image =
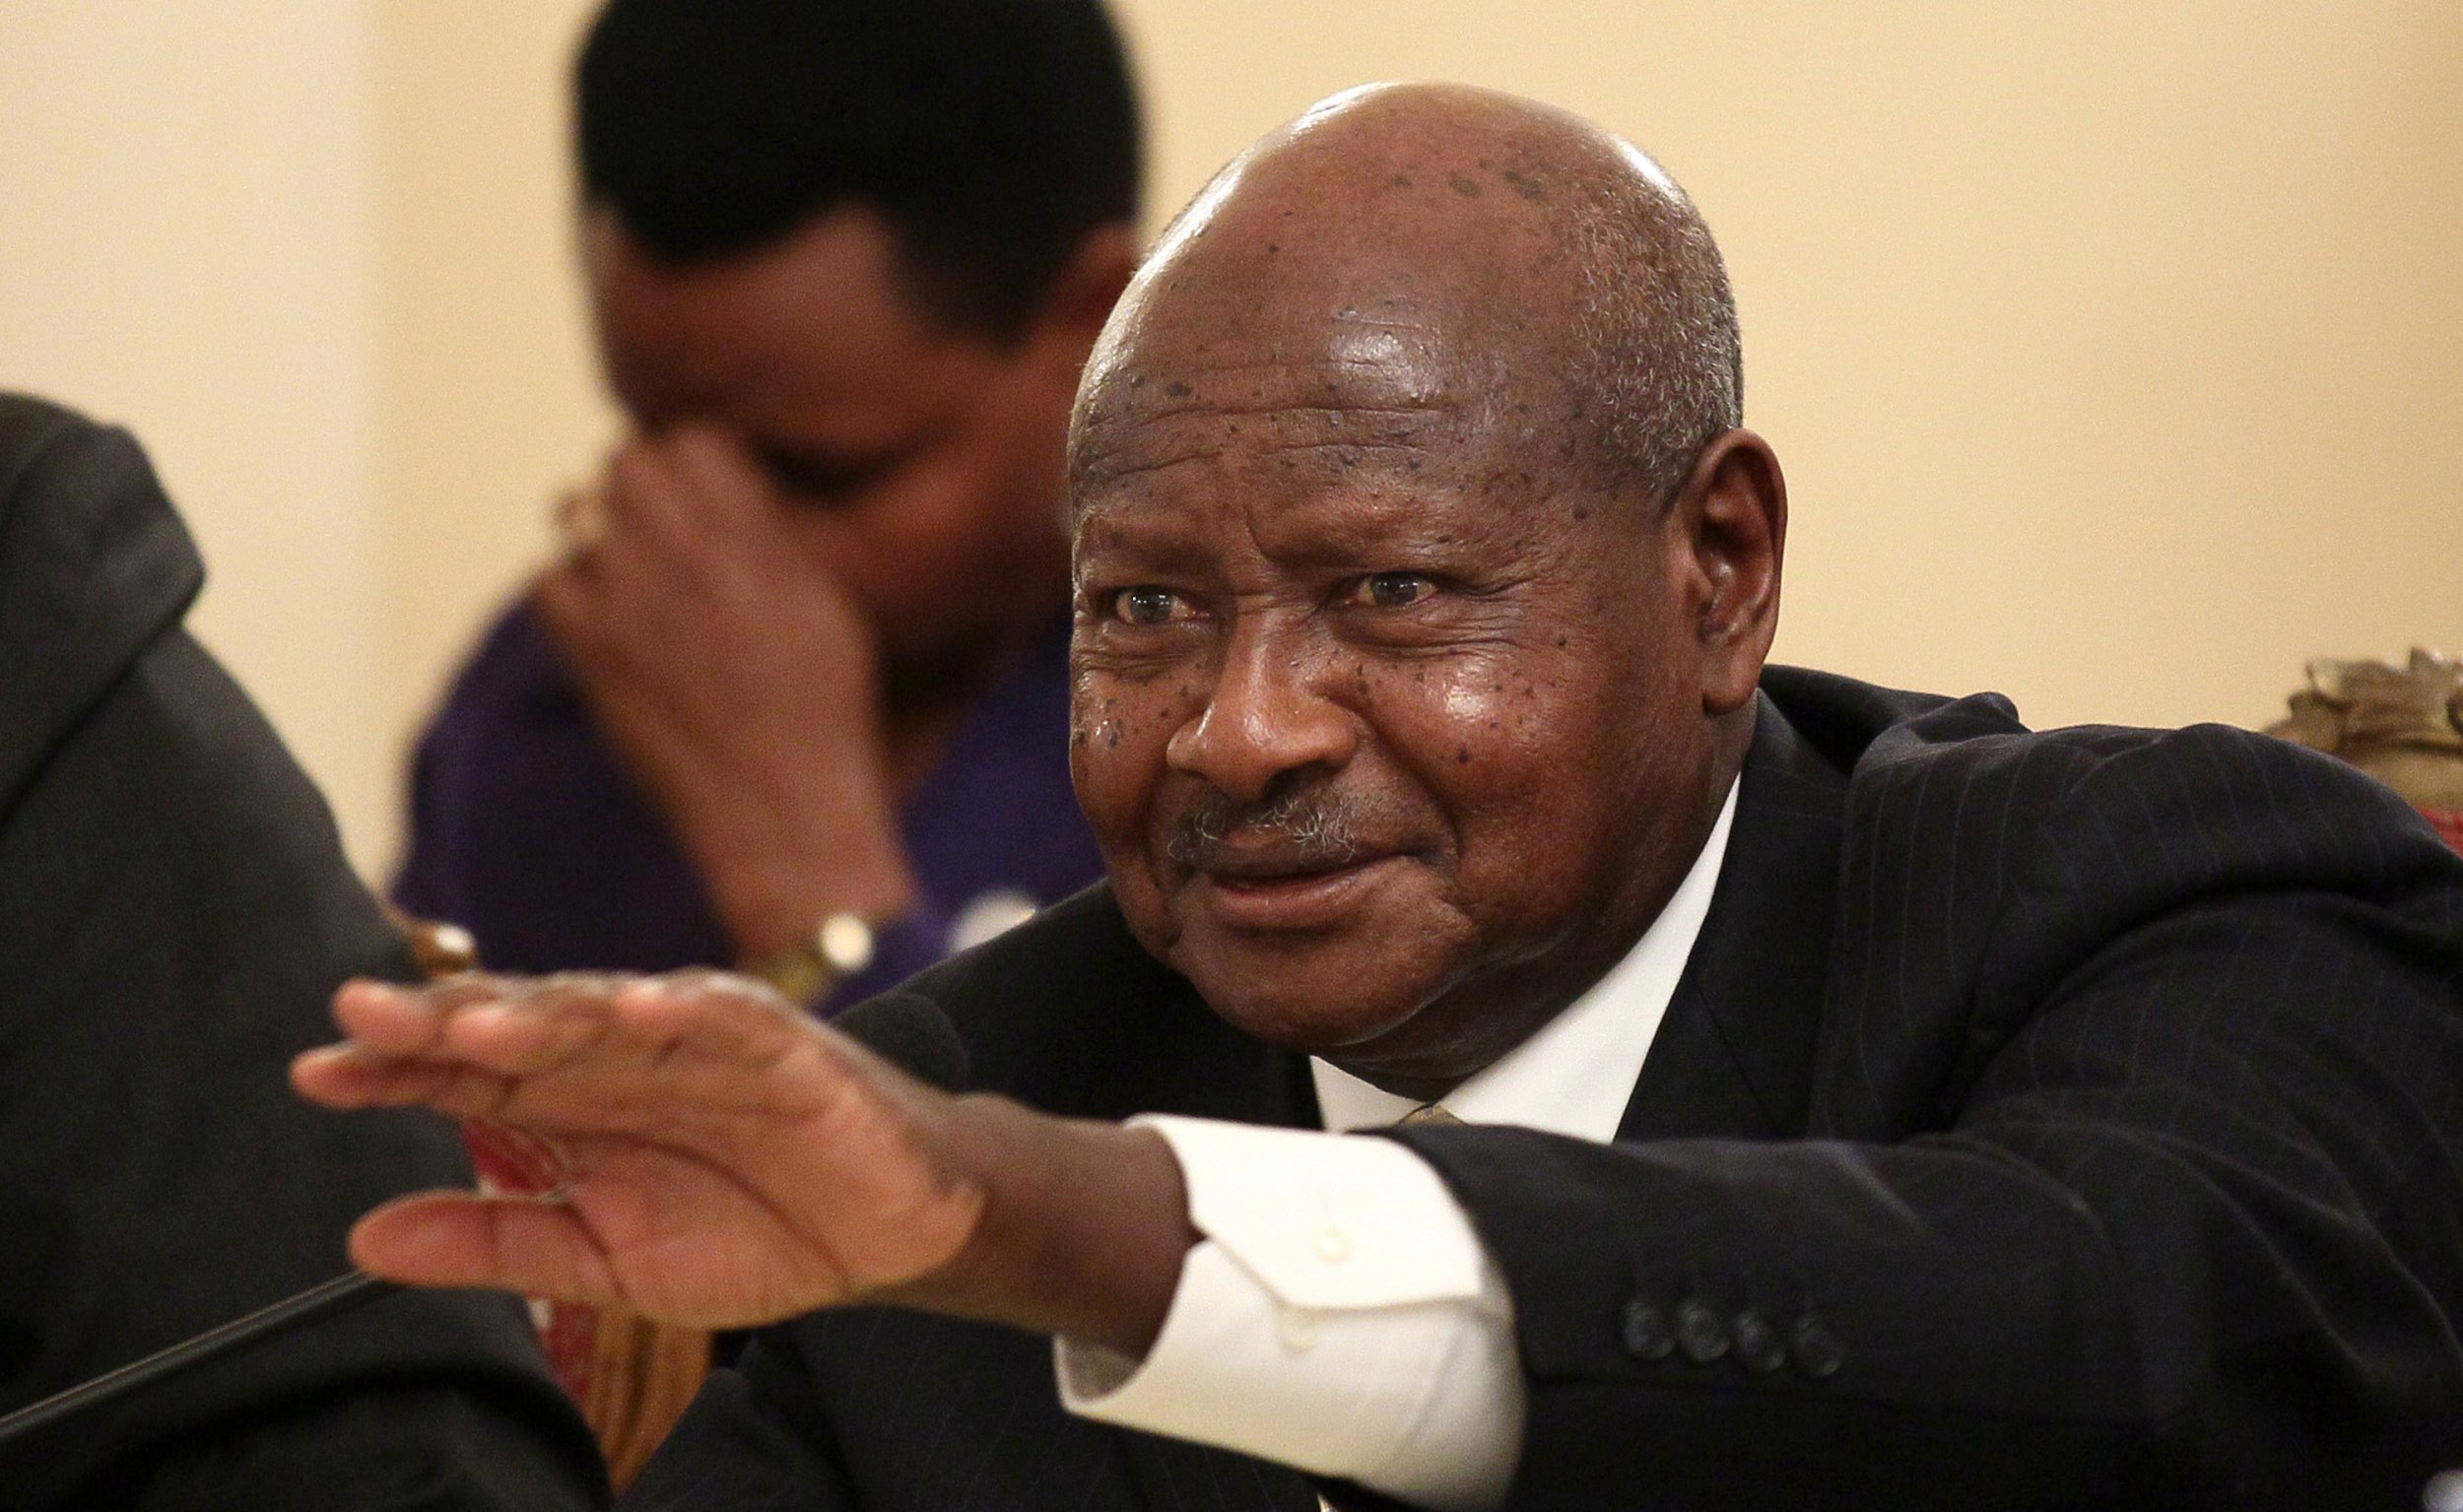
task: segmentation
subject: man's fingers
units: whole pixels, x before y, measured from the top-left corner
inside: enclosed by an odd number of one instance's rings
[[[337,1017],[356,1037],[298,1058],[292,1079],[309,1099],[342,1108],[419,1104],[462,1118],[491,1120],[553,1141],[566,1201],[474,1194],[426,1194],[371,1213],[354,1231],[353,1257],[369,1272],[420,1284],[487,1286],[643,1311],[685,1322],[744,1322],[785,1315],[845,1296],[850,1285],[898,1283],[944,1264],[969,1241],[986,1201],[979,1182],[935,1157],[932,1109],[864,1053],[799,1014],[755,982],[705,971],[659,978],[459,978],[425,991],[357,983],[337,1000]]]
[[[436,1046],[444,1018],[440,1001],[429,992],[370,980],[351,980],[338,989],[333,1006],[334,1020],[352,1042],[382,1053],[403,1056],[424,1054]]]
[[[748,978],[716,971],[681,971],[630,983],[616,994],[613,1006],[631,1031],[661,1047],[666,1059],[687,1056],[749,1070],[774,1065],[794,1048],[815,1038],[814,1024],[766,987]]]
[[[334,1109],[422,1106],[462,1118],[498,1118],[515,1097],[517,1084],[504,1077],[446,1062],[389,1057],[352,1043],[309,1050],[293,1060],[291,1084],[305,1098]]]
[[[574,560],[586,559],[606,538],[611,523],[606,491],[599,485],[586,485],[568,490],[559,497],[553,508],[552,519],[563,542],[566,559]]]
[[[676,1129],[752,1113],[801,1115],[829,1097],[837,1084],[828,1035],[757,983],[718,972],[692,972],[638,980],[578,973],[531,980],[467,975],[425,990],[354,982],[337,997],[336,1016],[350,1039],[298,1058],[292,1080],[304,1096],[333,1107],[426,1105],[457,1116],[507,1119],[550,1131],[638,1132],[662,1121]],[[817,1051],[809,1064],[785,1065],[800,1048]]]
[[[585,1224],[570,1209],[552,1201],[440,1192],[419,1194],[391,1202],[362,1218],[352,1231],[349,1249],[355,1264],[372,1274],[419,1285],[491,1287],[561,1300],[607,1305],[625,1301],[604,1255]]]
[[[376,1059],[359,1046],[343,1044],[318,1047],[295,1056],[290,1068],[290,1084],[303,1098],[331,1108],[348,1109],[383,1105],[378,1100],[384,1076],[396,1063]]]
[[[410,1054],[433,1040],[445,1016],[466,1005],[500,999],[525,991],[527,980],[480,972],[460,972],[422,987],[368,979],[352,979],[336,992],[333,1011],[337,1023],[361,1043]]]
[[[699,500],[695,498],[672,454],[672,442],[661,438],[635,438],[621,446],[610,458],[604,491],[610,521],[636,541],[646,543],[662,555],[692,544]]]
[[[610,461],[608,492],[620,522],[670,548],[691,549],[759,532],[766,511],[776,504],[775,489],[768,475],[739,440],[715,427],[685,426],[628,443]]]
[[[704,500],[730,523],[741,525],[757,520],[764,509],[775,503],[775,487],[768,473],[747,447],[728,432],[709,427],[681,427],[666,438],[667,456],[680,491],[699,500]]]
[[[622,1031],[611,1003],[618,986],[612,977],[571,972],[530,981],[449,1005],[440,1033],[437,1054],[501,1076],[533,1077],[583,1061]]]
[[[569,654],[586,653],[596,649],[602,630],[599,609],[604,590],[603,575],[596,557],[569,559],[543,573],[532,588],[531,603],[555,644]]]
[[[334,1018],[353,1045],[395,1058],[459,1061],[504,1074],[528,1074],[568,1062],[609,1032],[615,1022],[610,1003],[620,979],[605,975],[576,973],[534,979],[516,979],[469,972],[422,989],[369,981],[350,981],[336,994]]]

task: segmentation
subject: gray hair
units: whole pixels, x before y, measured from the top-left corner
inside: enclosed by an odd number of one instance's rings
[[[1619,142],[1632,172],[1599,175],[1570,186],[1566,250],[1579,280],[1564,380],[1574,412],[1591,429],[1603,480],[1618,492],[1635,491],[1659,506],[1672,500],[1705,443],[1742,423],[1743,375],[1738,318],[1724,263],[1708,228],[1685,192],[1645,154]]]

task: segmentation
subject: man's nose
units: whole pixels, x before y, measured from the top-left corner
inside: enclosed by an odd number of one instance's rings
[[[1260,801],[1279,777],[1313,765],[1339,770],[1355,753],[1361,732],[1356,715],[1329,693],[1338,670],[1324,648],[1309,645],[1305,634],[1252,619],[1235,624],[1203,709],[1170,737],[1165,756],[1173,770],[1202,779],[1238,803]]]

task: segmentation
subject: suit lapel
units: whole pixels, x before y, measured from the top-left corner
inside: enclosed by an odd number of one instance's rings
[[[1767,696],[1761,696],[1726,854],[1707,915],[1618,1130],[1619,1141],[1692,1137],[1783,1138],[1803,1133],[1836,886],[1846,778],[1805,741]]]
[[[1179,1001],[1168,1016],[1155,1016],[1159,1030],[1172,1041],[1162,1053],[1138,1059],[1137,1109],[1274,1126],[1309,1129],[1322,1127],[1306,1056],[1250,1039],[1213,1013],[1182,979],[1171,978]]]

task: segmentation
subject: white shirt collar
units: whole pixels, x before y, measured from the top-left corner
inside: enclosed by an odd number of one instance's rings
[[[1707,912],[1728,843],[1741,778],[1731,785],[1711,832],[1682,883],[1633,948],[1591,988],[1514,1049],[1462,1084],[1442,1100],[1442,1107],[1465,1123],[1514,1124],[1602,1143],[1613,1138]],[[1310,1067],[1324,1128],[1337,1132],[1390,1125],[1418,1105],[1312,1057]]]

